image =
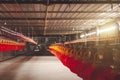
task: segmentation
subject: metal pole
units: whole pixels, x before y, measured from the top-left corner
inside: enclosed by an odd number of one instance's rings
[[[100,38],[99,40],[100,36],[99,31],[99,26],[97,26],[96,29],[96,38],[97,36],[96,46],[99,46],[99,42]]]

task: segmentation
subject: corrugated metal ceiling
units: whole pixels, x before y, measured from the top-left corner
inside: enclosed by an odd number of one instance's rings
[[[116,1],[116,5],[111,3],[115,3],[114,1],[112,2],[112,1],[110,2],[106,0],[101,0],[103,1],[101,4],[100,0],[93,0],[73,0],[74,2],[74,5],[73,2],[67,4],[66,0],[64,3],[64,0],[58,0],[58,2],[56,0],[52,0],[49,1],[49,3],[52,3],[52,1],[54,2],[54,4],[48,5],[44,5],[42,2],[46,3],[43,1],[45,0],[33,0],[33,2],[32,4],[32,0],[28,1],[28,5],[26,0],[22,1],[27,3],[26,4],[21,2],[21,3],[17,0],[13,0],[13,3],[8,0],[0,1],[0,23],[1,25],[17,31],[26,35],[28,34],[33,35],[58,35],[73,34],[80,33],[84,30],[89,30],[96,27],[104,24],[111,21],[116,20],[120,17],[119,10],[120,12],[120,6],[117,0]],[[42,1],[41,3],[35,3],[35,1]],[[95,3],[90,3],[90,1],[93,2]],[[71,0],[68,0],[69,3]],[[58,3],[55,4],[55,1]],[[79,3],[77,3],[77,1],[79,1]],[[82,2],[83,1],[84,3],[83,5]],[[86,1],[86,3],[84,2],[84,1]],[[6,3],[4,2],[6,1]],[[29,2],[31,1],[31,3]],[[96,2],[98,1],[98,3]],[[100,1],[100,5],[99,3]],[[75,2],[76,1],[76,4]],[[106,3],[103,3],[104,2]],[[81,1],[81,3],[80,2]]]

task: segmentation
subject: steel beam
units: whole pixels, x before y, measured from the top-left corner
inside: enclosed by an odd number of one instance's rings
[[[48,13],[120,13],[120,11],[48,11]],[[46,13],[46,11],[0,11],[0,13],[35,13],[33,14],[38,13]]]
[[[37,37],[62,37],[62,35],[44,35],[39,33],[39,34],[30,35],[30,36]]]
[[[6,22],[6,25],[28,25],[28,23],[26,22]],[[43,25],[45,23],[43,22],[44,23],[38,22],[32,22],[29,24],[34,25]],[[4,21],[3,21],[1,22],[0,23],[0,24],[4,24]]]
[[[26,25],[4,25],[7,27],[17,27],[15,28],[20,27],[25,28],[23,27],[27,28],[25,27],[34,28],[44,28],[44,26],[36,26],[28,25],[30,26]]]
[[[99,17],[98,18],[96,17],[97,18],[92,17],[94,18],[90,17],[88,18],[47,18],[47,20],[93,20],[106,19],[115,19],[115,17],[107,17],[109,18]],[[5,17],[1,17],[0,20],[26,20],[26,18],[17,18]],[[45,20],[45,18],[27,18],[27,20]]]
[[[76,31],[86,31],[84,30],[46,30],[47,32],[50,31],[55,32],[53,31],[58,31],[62,32],[71,31],[75,32]],[[36,29],[38,30],[33,30],[36,31],[43,31],[43,29],[40,30]],[[29,30],[24,30],[26,29],[22,30],[23,31],[27,32]]]
[[[44,33],[42,34],[46,34],[47,23],[48,21],[47,22],[48,14],[48,9],[49,5],[48,7],[49,3],[49,0],[47,0],[46,10],[45,15],[45,20],[44,29]]]
[[[49,0],[49,4],[109,4],[113,3],[117,4],[120,3],[120,0]],[[43,4],[47,5],[47,0],[0,0],[0,4],[4,3],[5,4],[17,4],[15,3],[22,4]]]

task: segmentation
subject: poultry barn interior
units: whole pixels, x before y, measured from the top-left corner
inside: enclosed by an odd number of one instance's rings
[[[26,79],[33,80],[71,80],[120,80],[120,35],[120,0],[0,0],[0,66],[0,80],[28,80]]]

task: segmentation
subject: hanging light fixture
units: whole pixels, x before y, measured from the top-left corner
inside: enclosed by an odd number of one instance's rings
[[[5,20],[4,25],[7,25],[6,21]]]
[[[73,28],[72,30],[74,31],[76,29]]]

